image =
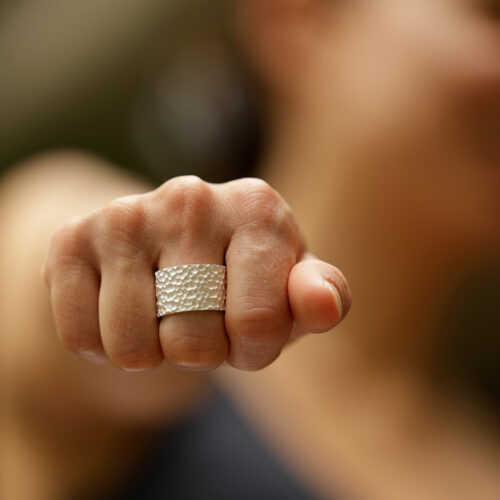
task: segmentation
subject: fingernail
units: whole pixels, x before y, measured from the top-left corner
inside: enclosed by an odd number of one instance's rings
[[[324,279],[324,284],[328,290],[329,290],[333,297],[335,301],[339,314],[339,318],[336,324],[337,324],[342,320],[343,316],[344,309],[343,306],[342,298],[337,287],[329,281],[326,279]]]
[[[100,352],[94,351],[81,351],[77,353],[80,357],[81,357],[91,362],[96,364],[103,365],[109,364],[109,362],[105,354]]]

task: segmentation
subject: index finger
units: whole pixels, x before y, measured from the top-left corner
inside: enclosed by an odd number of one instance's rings
[[[270,364],[278,357],[290,334],[293,322],[288,299],[288,279],[290,271],[297,261],[300,250],[300,241],[289,207],[278,199],[263,185],[249,197],[254,199],[245,201],[252,205],[251,216],[247,222],[240,220],[240,224],[235,231],[226,253],[227,277],[227,291],[225,320],[226,330],[230,340],[230,348],[227,360],[234,367],[245,370],[258,370]],[[249,207],[238,207],[248,213]]]

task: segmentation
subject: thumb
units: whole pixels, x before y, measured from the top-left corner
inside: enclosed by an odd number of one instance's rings
[[[351,293],[346,279],[340,270],[334,266],[317,258],[309,252],[305,252],[302,258],[292,269],[289,275],[288,286],[288,292],[291,311],[295,321],[294,331],[292,333],[292,338],[304,333],[322,333],[330,330],[343,320],[351,306]]]

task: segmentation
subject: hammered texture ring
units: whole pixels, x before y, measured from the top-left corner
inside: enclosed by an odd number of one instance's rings
[[[190,264],[163,268],[155,272],[156,297],[157,301],[157,316],[160,317],[178,312],[211,310],[224,311],[226,303],[226,266],[213,264]]]

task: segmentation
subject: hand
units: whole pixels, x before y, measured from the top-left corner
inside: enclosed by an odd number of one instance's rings
[[[290,339],[306,332],[325,332],[330,330],[347,314],[351,299],[347,282],[339,270],[307,253],[293,214],[281,196],[261,179],[245,178],[222,184],[207,183],[194,176],[183,176],[169,180],[152,192],[119,198],[92,212],[72,219],[60,226],[53,237],[43,275],[49,289],[59,339],[67,348],[95,361],[105,360],[125,370],[136,371],[154,368],[164,360],[183,369],[211,370],[226,360],[230,365],[243,370],[258,370],[273,362]],[[192,263],[227,264],[227,301],[225,313],[216,311],[185,312],[168,315],[157,321],[154,270],[164,267]]]

